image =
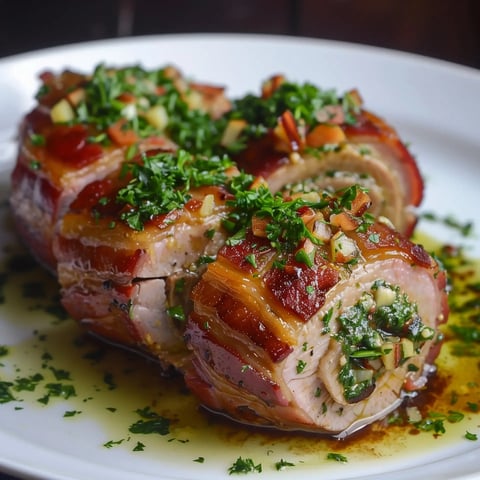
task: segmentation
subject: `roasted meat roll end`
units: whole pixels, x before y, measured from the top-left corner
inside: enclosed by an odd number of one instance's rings
[[[56,272],[56,260],[51,249],[57,223],[76,196],[87,184],[103,178],[116,169],[121,162],[139,152],[158,148],[175,149],[185,121],[208,122],[214,126],[212,119],[218,117],[231,107],[220,87],[187,82],[176,68],[170,67],[149,71],[136,66],[119,69],[109,69],[100,64],[91,76],[68,71],[56,75],[47,71],[41,77],[43,83],[37,94],[37,105],[24,117],[19,130],[19,148],[16,165],[12,175],[12,192],[10,201],[15,222],[22,239],[37,259],[52,272]],[[192,151],[199,146],[193,137],[185,138],[182,133],[182,143]]]
[[[244,233],[228,241],[193,290],[193,310],[187,322],[186,341],[193,354],[192,366],[185,375],[188,386],[207,408],[247,424],[291,430],[302,430],[344,436],[386,415],[400,404],[404,395],[423,388],[442,339],[437,327],[448,315],[445,287],[445,274],[423,248],[414,244],[384,223],[373,220],[365,210],[371,201],[361,187],[351,187],[339,197],[328,194],[297,194],[287,199],[259,193],[263,207],[257,209]]]
[[[325,90],[308,83],[302,84],[288,82],[283,76],[274,76],[263,84],[261,95],[257,96],[250,94],[234,102],[223,138],[224,145],[238,151],[234,157],[240,168],[251,174],[264,177],[273,191],[290,189],[290,183],[297,184],[303,182],[302,190],[328,189],[335,191],[350,185],[357,184],[368,188],[372,200],[371,213],[389,218],[397,230],[407,235],[411,234],[416,222],[415,208],[420,205],[423,195],[423,181],[415,159],[408,150],[393,127],[376,115],[363,108],[363,101],[358,91],[353,90],[339,96],[334,90]]]

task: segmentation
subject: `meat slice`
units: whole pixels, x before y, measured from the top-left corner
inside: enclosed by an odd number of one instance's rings
[[[281,76],[276,76],[264,83],[261,96],[249,95],[236,101],[233,106],[223,140],[225,146],[236,152],[235,158],[240,168],[255,175],[264,177],[273,191],[285,189],[291,190],[296,183],[303,192],[307,186],[310,190],[327,189],[333,191],[355,184],[361,185],[369,189],[372,200],[371,214],[387,217],[399,231],[408,235],[412,233],[416,221],[415,208],[420,204],[423,194],[423,181],[415,160],[399,137],[395,130],[382,119],[363,108],[363,102],[356,89],[339,96],[333,91],[320,89],[308,83],[302,85],[289,82]]]
[[[87,184],[105,177],[127,158],[139,152],[158,148],[175,149],[182,133],[182,120],[192,117],[206,120],[220,115],[230,107],[221,87],[188,83],[179,71],[171,67],[150,71],[137,67],[127,67],[120,69],[108,69],[100,64],[90,76],[68,71],[57,75],[47,72],[41,76],[43,83],[37,95],[38,103],[24,118],[19,129],[19,148],[16,165],[12,175],[12,191],[10,199],[14,218],[21,237],[37,259],[51,271],[55,273],[56,263],[52,250],[52,243],[56,225],[73,199]],[[195,133],[187,137],[189,143],[195,143]]]
[[[248,424],[345,436],[385,415],[401,403],[403,394],[423,388],[433,361],[439,350],[438,325],[446,320],[448,312],[445,289],[445,274],[421,246],[416,245],[384,223],[372,220],[366,209],[371,202],[360,187],[351,187],[338,197],[325,193],[316,197],[309,193],[279,201],[277,197],[269,197],[261,188],[258,196],[263,204],[254,214],[244,236],[222,247],[215,262],[211,263],[192,293],[193,309],[187,322],[186,339],[193,356],[192,365],[185,375],[188,386],[207,408]]]
[[[60,222],[54,241],[54,249],[63,305],[71,316],[93,332],[110,341],[141,350],[157,358],[166,369],[172,366],[181,371],[188,358],[183,339],[183,330],[189,307],[189,292],[208,262],[212,260],[225,239],[222,223],[228,209],[225,203],[229,195],[224,186],[230,176],[237,173],[230,160],[220,158],[196,159],[182,150],[175,153],[150,150],[132,162],[127,162],[117,171],[84,187],[72,203]]]

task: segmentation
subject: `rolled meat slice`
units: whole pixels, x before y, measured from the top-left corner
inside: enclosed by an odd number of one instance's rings
[[[54,241],[54,253],[58,263],[58,278],[61,288],[61,300],[68,313],[90,331],[112,342],[143,351],[159,360],[167,371],[171,367],[181,371],[189,356],[183,340],[183,332],[189,307],[189,292],[208,262],[212,261],[225,238],[222,222],[228,209],[225,202],[229,195],[224,186],[230,176],[236,174],[237,170],[228,159],[215,157],[195,159],[183,150],[173,153],[150,150],[105,178],[88,184],[76,197],[60,222]]]
[[[363,102],[358,92],[353,90],[340,96],[331,90],[322,90],[311,84],[296,84],[288,81],[282,76],[275,76],[263,84],[261,96],[248,95],[234,102],[232,110],[228,115],[229,121],[222,140],[224,146],[234,152],[239,168],[257,176],[264,176],[272,191],[291,190],[296,183],[301,191],[323,189],[337,190],[355,184],[368,188],[373,203],[371,209],[371,214],[388,217],[399,231],[408,235],[412,233],[416,221],[415,208],[420,204],[423,194],[423,181],[415,160],[399,137],[396,131],[382,119],[363,108]]]
[[[68,71],[57,75],[47,72],[41,75],[43,83],[37,95],[38,104],[24,117],[19,130],[19,148],[16,165],[12,174],[12,189],[10,201],[15,222],[22,239],[37,259],[53,273],[57,267],[52,251],[53,235],[58,221],[81,189],[91,182],[101,179],[116,169],[121,162],[139,152],[157,148],[174,149],[182,134],[182,121],[192,118],[212,123],[210,118],[219,116],[229,108],[230,104],[220,87],[189,83],[182,76],[179,71],[171,67],[150,71],[137,67],[109,69],[99,64],[91,76]],[[192,152],[195,147],[195,134],[183,136]]]
[[[289,430],[302,430],[344,436],[382,417],[400,405],[404,394],[413,394],[424,387],[432,364],[440,348],[438,325],[446,320],[448,313],[445,289],[445,273],[421,246],[414,244],[384,223],[373,220],[365,209],[371,201],[360,187],[350,187],[339,197],[328,194],[298,194],[285,200],[270,196],[260,187],[256,209],[244,235],[234,235],[220,251],[215,262],[211,263],[193,290],[193,310],[187,322],[186,341],[193,354],[192,365],[185,375],[187,385],[206,408],[243,423]]]

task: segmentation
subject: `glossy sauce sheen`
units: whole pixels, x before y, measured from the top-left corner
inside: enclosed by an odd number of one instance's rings
[[[275,470],[275,464],[281,460],[293,463],[288,469],[292,474],[321,466],[323,474],[342,475],[342,464],[325,459],[328,453],[337,453],[347,457],[349,468],[360,468],[372,462],[422,462],[422,455],[439,452],[463,442],[466,448],[478,448],[479,444],[464,438],[465,432],[479,433],[480,415],[472,411],[473,404],[480,408],[480,378],[478,357],[452,355],[454,351],[465,345],[453,337],[447,325],[442,327],[446,335],[446,341],[437,363],[439,368],[430,380],[428,389],[407,404],[417,406],[422,413],[458,411],[466,416],[460,423],[445,423],[446,434],[440,435],[420,431],[412,426],[379,422],[341,441],[306,434],[253,430],[209,414],[199,408],[196,400],[186,391],[180,378],[162,379],[155,364],[125,351],[106,346],[83,334],[70,319],[59,320],[52,312],[58,306],[56,298],[57,284],[47,274],[31,264],[23,253],[17,257],[8,256],[2,268],[5,278],[3,289],[5,301],[0,307],[3,322],[29,332],[23,342],[8,347],[8,353],[0,358],[1,381],[10,381],[40,373],[45,377],[33,391],[13,391],[16,400],[0,404],[0,417],[12,417],[21,422],[24,414],[34,412],[41,418],[54,417],[49,428],[61,430],[63,422],[68,422],[68,430],[82,436],[84,422],[93,420],[101,431],[100,437],[85,438],[85,442],[97,442],[108,463],[111,449],[121,449],[136,462],[145,459],[158,461],[159,473],[163,464],[191,465],[197,471],[209,472],[213,465],[224,471],[240,456],[262,464],[264,471]],[[453,288],[450,301],[461,304],[474,297],[479,302],[480,293],[471,287],[480,283],[480,261],[452,273]],[[134,411],[147,407],[170,420],[170,432],[165,435],[132,434],[128,428],[140,418]],[[74,386],[76,394],[66,399],[51,397],[47,405],[39,403],[48,382],[57,382]],[[449,324],[462,324],[465,315],[453,311]],[[69,373],[68,379],[60,380],[51,374],[62,370]],[[58,412],[59,405],[72,414],[74,418],[64,418]],[[143,451],[133,451],[139,442],[144,445]],[[405,417],[405,410],[401,409],[397,420]]]

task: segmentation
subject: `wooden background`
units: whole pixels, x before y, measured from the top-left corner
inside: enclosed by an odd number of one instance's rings
[[[0,57],[50,46],[121,36],[186,32],[240,32],[297,35],[340,40],[375,45],[422,54],[480,68],[480,0],[219,0],[43,0],[0,0]]]

